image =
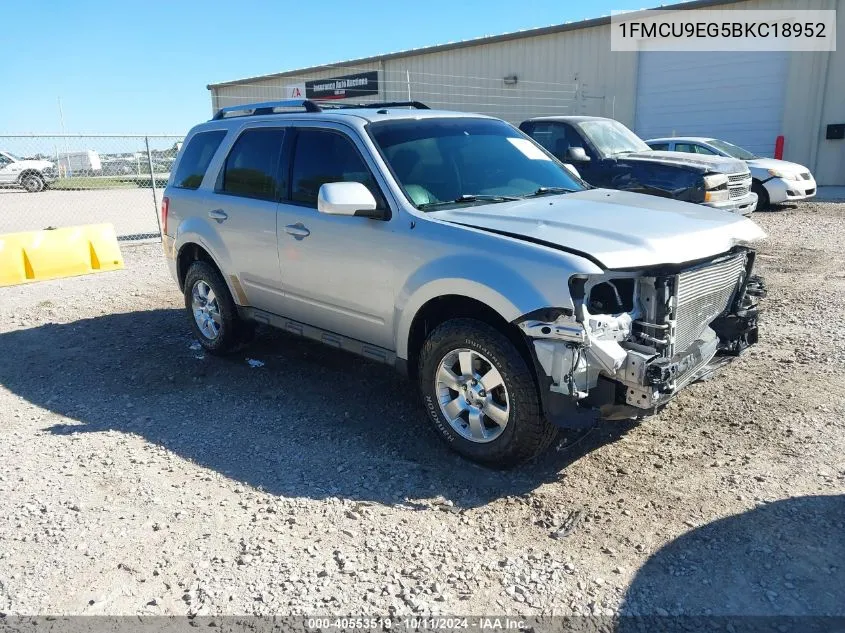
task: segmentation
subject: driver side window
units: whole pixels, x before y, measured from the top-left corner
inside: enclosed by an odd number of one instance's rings
[[[6,167],[7,165],[11,164],[12,161],[5,156],[1,155],[0,156],[0,168]]]
[[[291,182],[291,201],[316,209],[319,189],[323,184],[335,182],[358,182],[365,185],[371,191],[377,202],[377,209],[387,209],[386,202],[367,165],[350,139],[340,133],[327,130],[304,129],[299,130],[294,151]]]
[[[548,123],[537,122],[534,126],[531,136],[539,143],[559,159],[566,162],[567,152],[570,147],[581,147],[587,149],[583,141],[574,129],[566,124],[552,122]]]

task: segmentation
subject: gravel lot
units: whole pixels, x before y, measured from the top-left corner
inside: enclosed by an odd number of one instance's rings
[[[49,227],[60,227],[99,223],[112,223],[118,236],[125,236],[158,233],[157,211],[153,203],[152,191],[148,188],[107,189],[97,190],[48,190],[33,194],[20,190],[0,188],[0,233],[40,230]],[[163,191],[159,188],[156,193],[160,205]]]
[[[191,339],[179,296],[155,245],[124,246],[126,271],[0,289],[0,501],[0,612],[14,614],[371,614],[426,612],[473,614],[845,614],[845,254],[845,204],[815,203],[754,215],[770,236],[758,261],[770,287],[759,346],[709,381],[691,387],[660,415],[638,424],[608,423],[590,432],[571,433],[546,457],[513,472],[491,472],[449,454],[432,432],[410,386],[389,369],[275,332],[265,332],[244,354],[225,360],[203,356]]]

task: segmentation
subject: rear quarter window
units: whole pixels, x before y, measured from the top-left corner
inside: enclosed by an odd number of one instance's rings
[[[200,185],[211,161],[227,132],[223,130],[196,133],[188,143],[176,169],[172,182],[172,186],[185,189],[197,189]]]

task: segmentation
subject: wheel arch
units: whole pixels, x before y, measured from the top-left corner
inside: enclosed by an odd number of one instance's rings
[[[200,240],[185,240],[176,249],[176,274],[180,290],[184,291],[184,283],[190,265],[195,261],[205,261],[214,267],[224,280],[235,303],[239,305],[248,305],[245,294],[236,275],[227,275],[223,266],[212,253],[212,249]]]
[[[23,170],[20,174],[18,179],[20,183],[24,178],[28,176],[33,175],[37,176],[43,180],[44,178],[41,172],[37,169],[31,167]]]
[[[522,356],[533,373],[535,368],[528,342],[515,324],[504,315],[502,311],[475,297],[455,294],[444,294],[430,298],[417,309],[408,327],[407,335],[403,337],[404,347],[397,355],[407,359],[407,370],[412,379],[416,379],[420,352],[430,332],[447,321],[458,318],[468,318],[477,320],[494,328],[508,339]]]

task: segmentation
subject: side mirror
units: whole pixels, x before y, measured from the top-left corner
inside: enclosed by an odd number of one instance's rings
[[[376,219],[383,219],[384,215],[383,211],[376,209],[377,203],[373,195],[367,187],[357,182],[336,182],[323,184],[320,188],[318,194],[317,208],[320,213],[332,215],[366,217]]]
[[[566,159],[573,162],[590,162],[590,157],[586,153],[583,147],[569,147],[566,153]]]

